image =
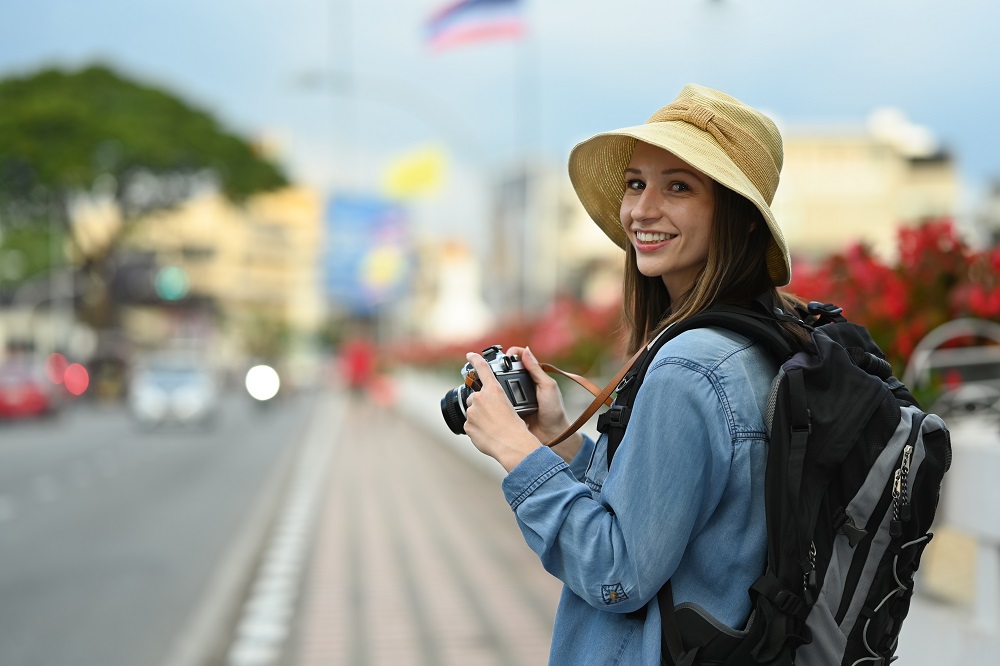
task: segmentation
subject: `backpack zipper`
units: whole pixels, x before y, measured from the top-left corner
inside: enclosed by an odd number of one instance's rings
[[[806,564],[804,568],[803,583],[804,599],[810,607],[815,603],[816,598],[814,594],[817,586],[816,561],[817,555],[817,549],[814,541],[811,541]]]
[[[895,519],[897,500],[905,496],[906,486],[904,482],[902,468],[906,468],[907,478],[912,460],[912,454],[915,448],[914,444],[919,436],[924,415],[918,415],[911,425],[911,431],[900,455],[899,465],[891,479],[887,479],[879,502],[869,516],[864,528],[867,534],[859,543],[856,551],[851,560],[840,605],[834,617],[837,624],[842,625],[857,589],[861,574],[872,545],[873,534],[893,506],[893,516],[889,522],[890,537],[896,538],[902,535],[902,522]],[[909,505],[899,507],[900,516],[909,516]]]
[[[914,447],[908,443],[903,449],[900,467],[895,471],[892,496],[893,500],[893,518],[890,523],[890,535],[894,537],[902,536],[902,521],[910,520],[910,507],[908,493],[908,479]]]

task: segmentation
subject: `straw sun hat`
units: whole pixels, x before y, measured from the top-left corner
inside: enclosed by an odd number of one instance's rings
[[[685,86],[675,100],[655,113],[645,124],[602,133],[580,143],[572,151],[569,158],[569,174],[577,195],[593,220],[619,247],[626,248],[629,242],[620,222],[620,207],[625,187],[624,172],[630,160],[637,140],[665,149],[703,173],[753,202],[765,219],[774,240],[767,249],[767,266],[772,282],[777,286],[787,285],[790,278],[790,256],[784,237],[769,207],[778,184],[783,157],[781,137],[774,123],[762,113],[719,91],[689,83]]]

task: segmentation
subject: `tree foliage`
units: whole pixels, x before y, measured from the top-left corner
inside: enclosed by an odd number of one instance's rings
[[[100,177],[114,185],[116,195],[128,214],[130,205],[147,203],[146,208],[171,203],[162,197],[150,197],[141,187],[157,177],[175,185],[180,177],[194,178],[199,174],[211,174],[223,192],[237,201],[254,192],[283,186],[287,181],[277,165],[257,153],[251,144],[221,126],[208,112],[195,108],[169,92],[124,78],[105,66],[91,66],[73,72],[53,68],[0,81],[0,197],[22,206],[44,200],[64,201],[71,192],[91,190]],[[181,199],[184,187],[173,187],[173,193]]]
[[[65,235],[51,226],[34,225],[36,226],[23,226],[6,230],[0,238],[0,290],[11,283],[16,283],[33,278],[47,271],[53,263],[53,245],[63,247]]]

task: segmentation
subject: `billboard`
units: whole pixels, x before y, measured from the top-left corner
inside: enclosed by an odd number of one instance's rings
[[[411,253],[406,231],[406,212],[398,203],[375,196],[337,194],[330,198],[325,214],[326,242],[324,257],[324,285],[326,295],[335,307],[359,315],[370,314],[380,306],[403,295],[411,268]]]

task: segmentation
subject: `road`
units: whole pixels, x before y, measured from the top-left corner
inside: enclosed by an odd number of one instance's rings
[[[226,400],[219,422],[211,429],[164,428],[148,432],[136,428],[122,408],[77,405],[49,422],[0,423],[0,665],[12,666],[160,666],[174,653],[232,550],[249,520],[263,511],[262,490],[281,483],[305,428],[314,398],[303,393],[268,411],[257,409],[237,395]]]

